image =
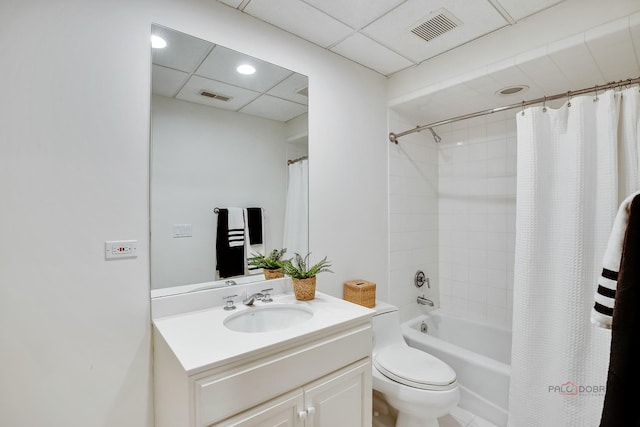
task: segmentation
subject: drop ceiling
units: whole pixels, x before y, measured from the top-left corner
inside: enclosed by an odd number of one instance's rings
[[[275,65],[221,46],[182,33],[158,26],[153,26],[152,33],[161,37],[167,42],[166,48],[152,50],[152,90],[154,94],[274,120],[285,122],[308,112],[307,77]],[[240,74],[235,70],[239,64],[251,64],[257,71],[249,76]],[[203,92],[209,95],[203,97]]]
[[[357,0],[219,0],[219,1],[347,58],[387,76],[408,68],[507,26],[515,24],[520,20],[557,4],[564,0]],[[411,30],[422,25],[435,37],[421,37]],[[453,27],[442,27],[442,16],[454,23]]]
[[[523,100],[530,100],[618,81],[640,77],[640,12],[594,28],[583,33],[550,43],[507,60],[484,67],[423,89],[420,95],[407,100],[401,98],[390,101],[389,106],[406,118],[415,120],[416,124],[424,125],[466,114],[519,103]],[[515,85],[527,85],[528,90],[505,96],[498,93],[500,89]],[[394,133],[407,129],[393,129]]]

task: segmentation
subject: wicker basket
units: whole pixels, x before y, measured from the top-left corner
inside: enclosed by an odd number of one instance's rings
[[[316,280],[316,276],[305,279],[298,279],[292,278],[293,283],[293,287],[296,299],[302,301],[306,301],[311,300],[315,298]]]
[[[266,280],[275,279],[284,277],[283,269],[282,268],[274,269],[265,269],[267,268],[263,269],[264,275]]]
[[[375,283],[362,280],[352,280],[344,283],[343,294],[344,300],[370,308],[375,307],[376,295],[376,285]]]

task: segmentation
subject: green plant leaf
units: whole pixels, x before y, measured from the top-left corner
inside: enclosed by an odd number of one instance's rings
[[[308,268],[307,266],[309,262],[310,252],[303,258],[299,253],[295,253],[293,259],[284,261],[283,266],[285,274],[293,278],[300,279],[304,279],[316,276],[318,274],[324,272],[332,272],[329,267],[333,264],[328,261],[326,256],[319,262]]]

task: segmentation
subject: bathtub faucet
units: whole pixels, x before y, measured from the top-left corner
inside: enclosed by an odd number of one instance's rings
[[[417,303],[421,305],[425,305],[430,307],[434,307],[434,302],[423,295],[424,296],[418,296],[417,299]]]

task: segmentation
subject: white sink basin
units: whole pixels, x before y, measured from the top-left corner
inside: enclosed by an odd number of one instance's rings
[[[257,307],[250,307],[245,310],[231,315],[223,321],[224,326],[232,331],[253,333],[258,332],[267,332],[285,329],[295,326],[313,317],[313,311],[305,307],[288,304],[281,304]]]

